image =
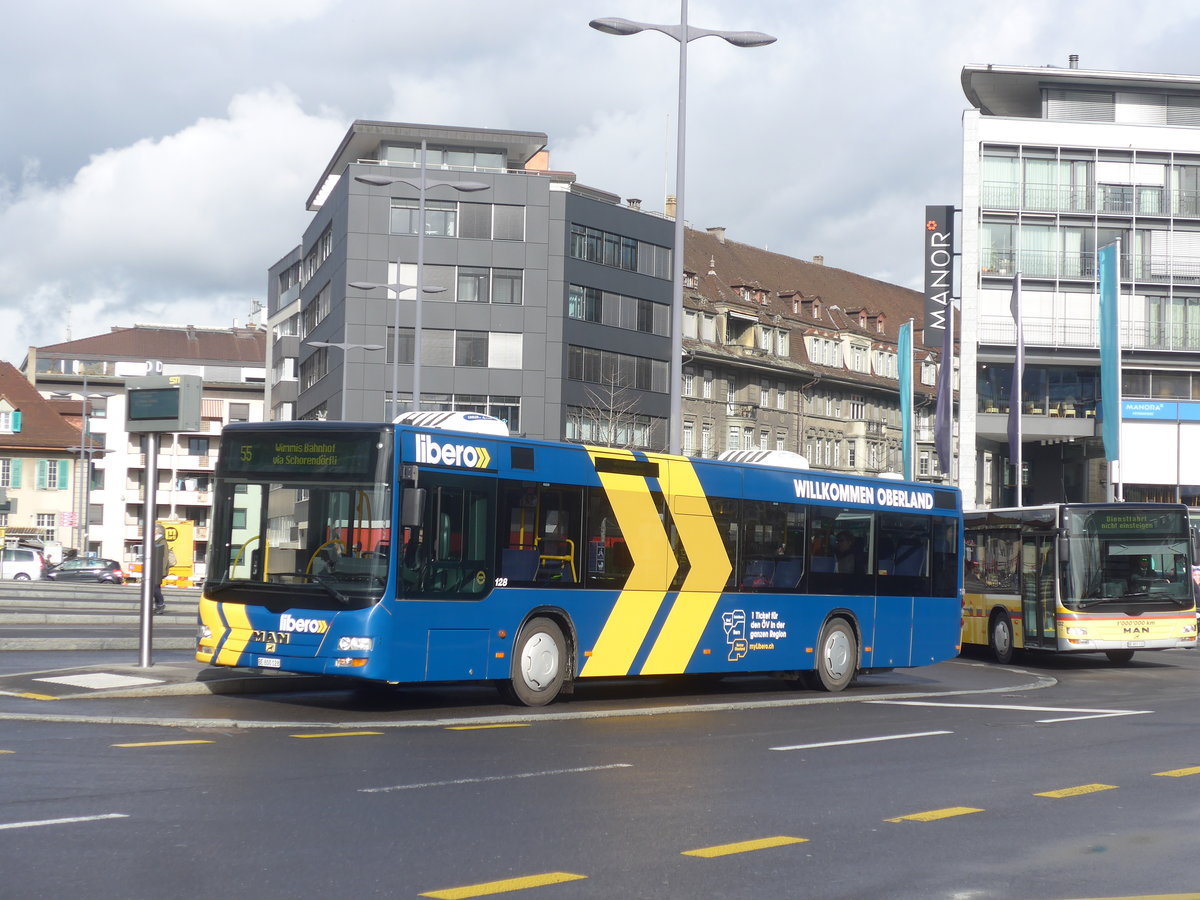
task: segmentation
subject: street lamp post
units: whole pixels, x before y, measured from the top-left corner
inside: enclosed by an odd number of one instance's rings
[[[349,351],[356,349],[367,351],[385,349],[383,344],[369,344],[310,340],[305,342],[310,346],[321,348],[337,348],[343,351],[342,364],[342,382],[340,399],[341,403],[341,419],[344,421],[348,420],[347,411],[347,373],[349,358]]]
[[[72,491],[72,506],[75,510],[76,517],[74,527],[77,551],[81,557],[87,557],[88,529],[87,524],[90,488],[90,477],[92,457],[96,454],[111,452],[102,448],[94,447],[90,439],[88,401],[94,399],[106,399],[114,395],[110,393],[89,393],[87,376],[85,372],[82,376],[82,392],[78,393],[81,402],[80,435],[80,444],[67,450],[78,454],[75,476],[76,485]],[[70,399],[76,396],[76,392],[55,392],[53,396],[65,399]]]
[[[439,293],[445,291],[445,287],[433,286],[423,288],[413,285],[397,283],[383,284],[368,282],[350,282],[348,286],[360,290],[370,290],[385,288],[396,293],[392,347],[393,356],[392,363],[392,403],[398,404],[400,349],[400,296],[404,291],[413,290],[418,292],[417,309],[417,320],[419,321],[420,302],[419,293]],[[395,419],[395,408],[389,411],[385,402],[385,418]],[[414,397],[420,396],[417,387],[418,377],[414,373]],[[419,325],[415,325],[416,341],[420,339]],[[417,347],[414,347],[414,358],[418,355]],[[398,269],[400,264],[397,260]]]
[[[419,411],[421,400],[421,380],[422,292],[432,292],[424,287],[424,240],[426,228],[426,196],[429,188],[441,186],[450,187],[459,192],[472,192],[486,190],[490,186],[482,182],[431,180],[427,179],[427,141],[423,138],[421,142],[419,177],[415,179],[401,176],[379,175],[356,175],[355,180],[361,183],[379,187],[389,186],[395,184],[405,184],[418,190],[417,253],[417,283],[418,289],[415,299],[414,322],[413,395],[413,411]],[[397,352],[393,361],[394,400],[399,362]],[[398,348],[398,328],[396,343]]]
[[[682,416],[681,412],[683,299],[684,215],[687,44],[692,41],[707,36],[718,37],[737,47],[749,48],[772,44],[777,38],[764,33],[749,31],[722,31],[689,26],[687,22],[687,0],[681,0],[680,25],[664,25],[639,22],[621,18],[601,18],[590,21],[589,26],[606,34],[626,36],[646,31],[658,31],[679,42],[679,63],[676,164],[676,199],[673,265],[673,291],[671,329],[669,453],[680,454],[681,448]]]

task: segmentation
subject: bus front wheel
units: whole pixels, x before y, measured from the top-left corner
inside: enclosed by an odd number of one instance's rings
[[[829,692],[839,692],[851,684],[857,672],[858,658],[857,642],[852,626],[843,619],[832,619],[823,627],[817,647],[815,670],[803,673],[803,680],[806,686]]]
[[[1105,653],[1109,661],[1115,664],[1120,665],[1128,664],[1134,658],[1134,651],[1126,649],[1107,650]]]
[[[511,675],[509,680],[501,683],[502,692],[513,702],[526,706],[543,706],[555,700],[562,688],[566,672],[566,643],[561,627],[550,618],[539,617],[531,620],[522,628],[514,645],[511,662]]]
[[[1006,665],[1011,663],[1014,657],[1014,633],[1010,617],[1004,612],[999,612],[993,615],[989,625],[989,648],[994,658],[998,663]]]

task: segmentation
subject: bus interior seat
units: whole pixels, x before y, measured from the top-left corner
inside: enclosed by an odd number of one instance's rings
[[[577,581],[574,559],[574,542],[567,538],[543,537],[538,540],[538,559],[537,580],[542,581],[554,580],[573,583]]]
[[[797,587],[803,572],[803,559],[790,557],[776,561],[771,583],[773,587],[791,589]]]
[[[898,548],[895,559],[895,575],[918,576],[924,574],[925,563],[924,546],[916,544],[906,544]]]
[[[539,566],[539,555],[537,549],[504,548],[501,552],[501,575],[513,582],[530,582],[534,580]]]
[[[742,586],[747,588],[764,587],[772,583],[772,578],[775,567],[775,561],[767,559],[749,559],[746,563]]]
[[[817,573],[831,573],[836,571],[836,567],[835,558],[828,556],[812,557],[812,572]]]

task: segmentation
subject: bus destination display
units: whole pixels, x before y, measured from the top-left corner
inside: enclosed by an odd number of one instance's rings
[[[249,474],[309,477],[347,476],[370,479],[374,476],[377,450],[380,438],[377,434],[331,435],[327,438],[316,434],[282,434],[277,435],[227,436],[223,449],[222,466],[227,475]]]

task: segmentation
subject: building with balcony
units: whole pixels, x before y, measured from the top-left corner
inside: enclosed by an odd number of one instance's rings
[[[918,292],[825,265],[822,258],[804,261],[729,240],[723,227],[704,231],[686,230],[682,444],[687,455],[714,457],[726,450],[788,450],[805,456],[814,468],[858,474],[902,473],[902,449],[898,341],[899,325],[921,316],[923,297]],[[914,335],[914,473],[918,479],[943,480],[934,449],[935,388],[940,350],[923,345],[919,328]]]
[[[82,463],[75,463],[63,496],[82,498],[63,508],[75,510],[78,524],[67,525],[62,515],[42,522],[67,547],[130,564],[140,559],[146,465],[145,436],[125,431],[125,379],[149,374],[199,375],[203,381],[201,429],[195,432],[161,435],[157,467],[156,519],[191,520],[195,544],[193,564],[202,575],[211,518],[211,484],[223,425],[229,422],[264,420],[266,330],[256,326],[222,329],[181,326],[137,325],[82,339],[30,349],[20,371],[35,391],[61,405],[60,414],[74,418],[73,450]]]
[[[479,410],[506,420],[512,432],[547,439],[587,439],[593,427],[594,392],[618,388],[631,405],[629,445],[661,449],[666,443],[673,223],[604,191],[580,185],[572,173],[550,170],[545,133],[355,121],[319,178],[306,204],[313,216],[299,244],[268,269],[268,401],[271,418],[388,419],[413,407],[416,292],[352,287],[361,283],[416,285],[418,257],[423,256],[423,286],[443,289],[421,296],[421,409]],[[426,218],[418,235],[422,141],[425,145]],[[438,182],[473,182],[486,188],[463,193]]]
[[[1023,502],[1100,501],[1121,493],[1128,500],[1183,501],[1200,506],[1200,77],[1085,70],[1073,56],[1067,68],[969,65],[962,70],[962,86],[971,105],[963,117],[962,340],[960,479],[966,508],[1011,504],[1015,494],[1007,427],[1009,412],[1019,403],[1022,417]],[[1119,304],[1123,410],[1119,486],[1113,483],[1098,430],[1099,370],[1097,250],[1115,240],[1120,242]],[[1010,395],[1017,333],[1010,304],[1015,274],[1020,273],[1025,370],[1019,398]]]

